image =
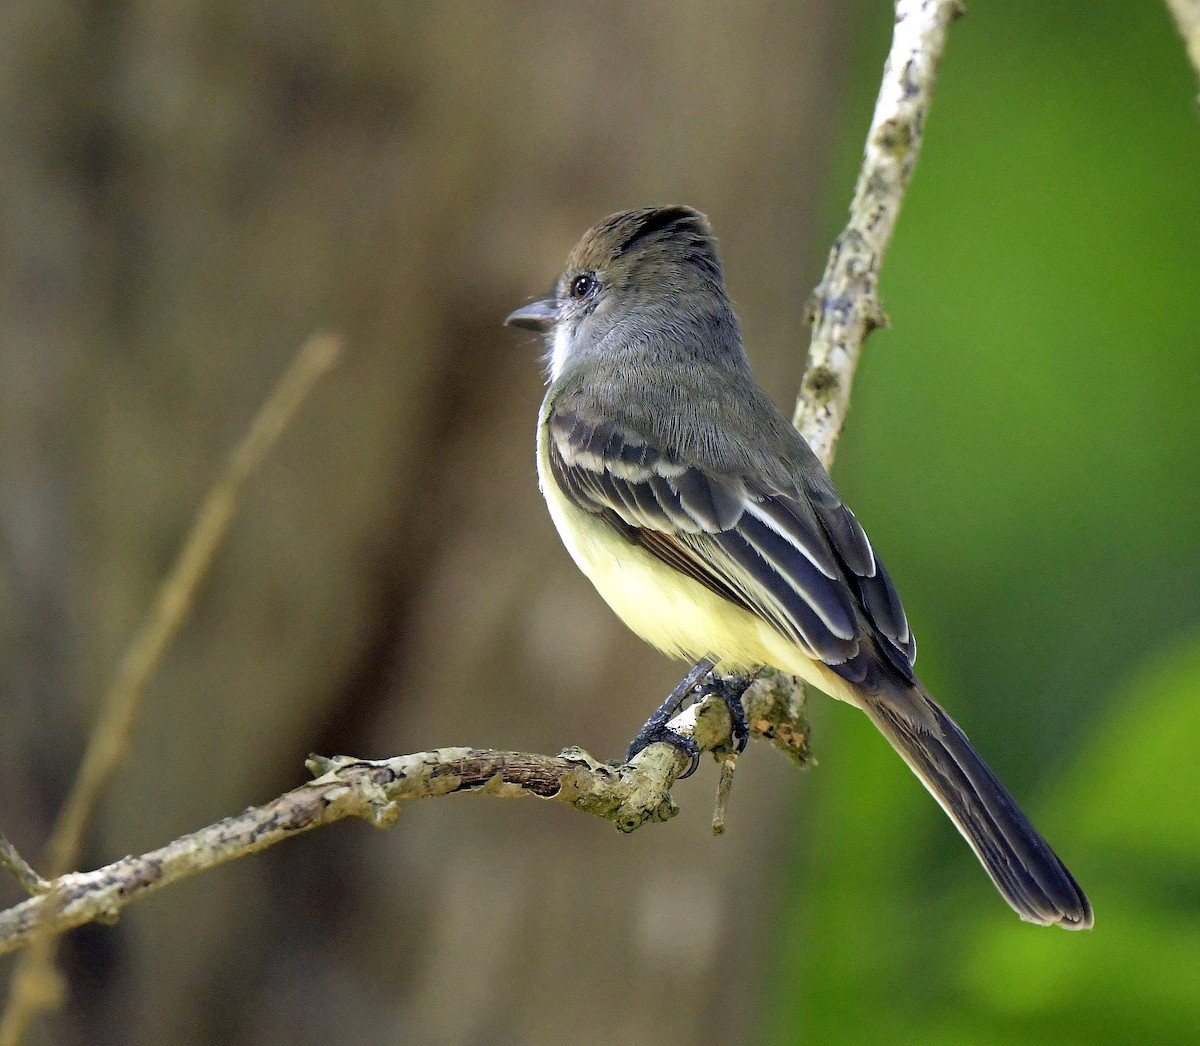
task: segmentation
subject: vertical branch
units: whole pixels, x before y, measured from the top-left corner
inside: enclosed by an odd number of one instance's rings
[[[963,10],[958,0],[897,0],[895,29],[865,147],[864,158],[850,210],[849,221],[832,248],[827,269],[811,300],[810,314],[814,327],[807,363],[793,422],[828,469],[848,410],[850,388],[863,343],[872,330],[888,322],[877,296],[878,276],[916,160],[949,25]]]

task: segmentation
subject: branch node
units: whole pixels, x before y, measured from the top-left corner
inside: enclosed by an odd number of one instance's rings
[[[372,797],[368,799],[369,821],[372,826],[379,829],[390,828],[396,824],[400,815],[400,806],[397,802],[384,799],[385,792],[380,788],[380,798]]]
[[[335,775],[352,766],[362,764],[364,760],[354,757],[340,755],[330,756],[325,756],[315,753],[310,753],[305,760],[305,767],[313,776],[315,783],[328,776]]]
[[[840,383],[838,376],[832,369],[826,366],[817,366],[810,369],[804,378],[804,384],[805,390],[810,400],[818,404],[827,403],[829,399],[836,391]]]
[[[878,298],[872,295],[864,303],[864,313],[863,317],[864,339],[877,329],[885,329],[891,326],[890,320]]]
[[[106,902],[102,903],[96,910],[94,916],[94,921],[106,925],[115,925],[119,920],[121,909],[120,905],[114,902]]]
[[[609,764],[599,762],[585,750],[577,746],[568,746],[560,751],[556,757],[569,763],[576,764],[593,772],[611,768]]]
[[[805,303],[803,319],[806,325],[813,326],[817,321],[821,304],[821,287],[817,287],[810,294]]]
[[[618,807],[612,818],[615,827],[623,834],[629,834],[648,823],[662,823],[676,816],[679,812],[679,808],[670,794],[665,794],[657,804],[646,806],[633,797]]]
[[[876,146],[902,163],[917,139],[917,133],[911,120],[897,116],[883,121],[875,131],[874,142]]]
[[[810,731],[805,711],[806,696],[802,682],[775,669],[762,669],[744,695],[748,722],[752,734],[766,740],[782,752],[798,766],[804,767],[815,764],[808,745]]]
[[[336,757],[328,757],[311,752],[307,757],[304,765],[313,778],[317,779],[336,769]]]
[[[574,805],[586,805],[584,799],[592,793],[592,774],[599,771],[591,770],[582,765],[578,765],[561,779],[558,791],[550,797]]]

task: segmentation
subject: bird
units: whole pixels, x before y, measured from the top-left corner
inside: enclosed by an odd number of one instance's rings
[[[702,212],[675,204],[617,212],[594,225],[574,247],[551,295],[516,309],[504,322],[544,336],[550,384],[537,419],[537,472],[551,517],[571,557],[620,619],[646,641],[669,656],[695,661],[711,655],[721,673],[747,673],[766,665],[794,675],[864,712],[948,815],[1010,906],[1027,922],[1079,930],[1093,926],[1093,909],[1078,883],[959,728],[914,674],[915,640],[894,584],[866,534],[808,444],[754,380],[710,224]]]

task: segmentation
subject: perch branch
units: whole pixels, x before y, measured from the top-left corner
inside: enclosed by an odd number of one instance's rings
[[[452,747],[376,761],[311,756],[308,765],[317,778],[270,802],[221,821],[140,856],[127,857],[95,871],[65,874],[48,883],[46,891],[0,913],[0,954],[92,921],[113,922],[127,905],[181,879],[266,848],[295,835],[347,817],[359,817],[381,828],[395,824],[402,802],[459,793],[538,798],[564,803],[612,822],[620,831],[631,832],[645,823],[667,820],[679,812],[669,791],[690,760],[677,746],[654,742],[627,764],[615,766],[599,763],[581,749],[569,749],[555,756]],[[807,755],[807,736],[796,728],[804,719],[788,677],[770,671],[761,673],[746,693],[747,718],[753,732],[802,763]],[[731,726],[724,701],[710,695],[677,715],[670,723],[671,729],[694,739],[701,750],[719,751],[729,745]]]
[[[897,0],[893,40],[885,66],[847,225],[834,243],[825,272],[809,303],[809,317],[814,326],[806,368],[793,422],[828,469],[848,410],[850,388],[863,343],[872,330],[889,322],[876,294],[879,273],[916,160],[949,25],[963,10],[958,0]]]

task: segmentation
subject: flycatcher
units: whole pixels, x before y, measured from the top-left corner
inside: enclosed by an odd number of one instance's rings
[[[537,457],[540,486],[570,555],[621,619],[640,636],[668,655],[694,660],[713,654],[725,674],[773,665],[864,711],[953,820],[1010,906],[1026,921],[1079,930],[1093,925],[1092,909],[1077,883],[956,725],[913,674],[914,639],[893,584],[862,529],[804,439],[754,382],[708,221],[692,208],[675,206],[617,213],[594,225],[576,246],[551,298],[520,307],[505,322],[546,335],[551,383],[538,419]]]

